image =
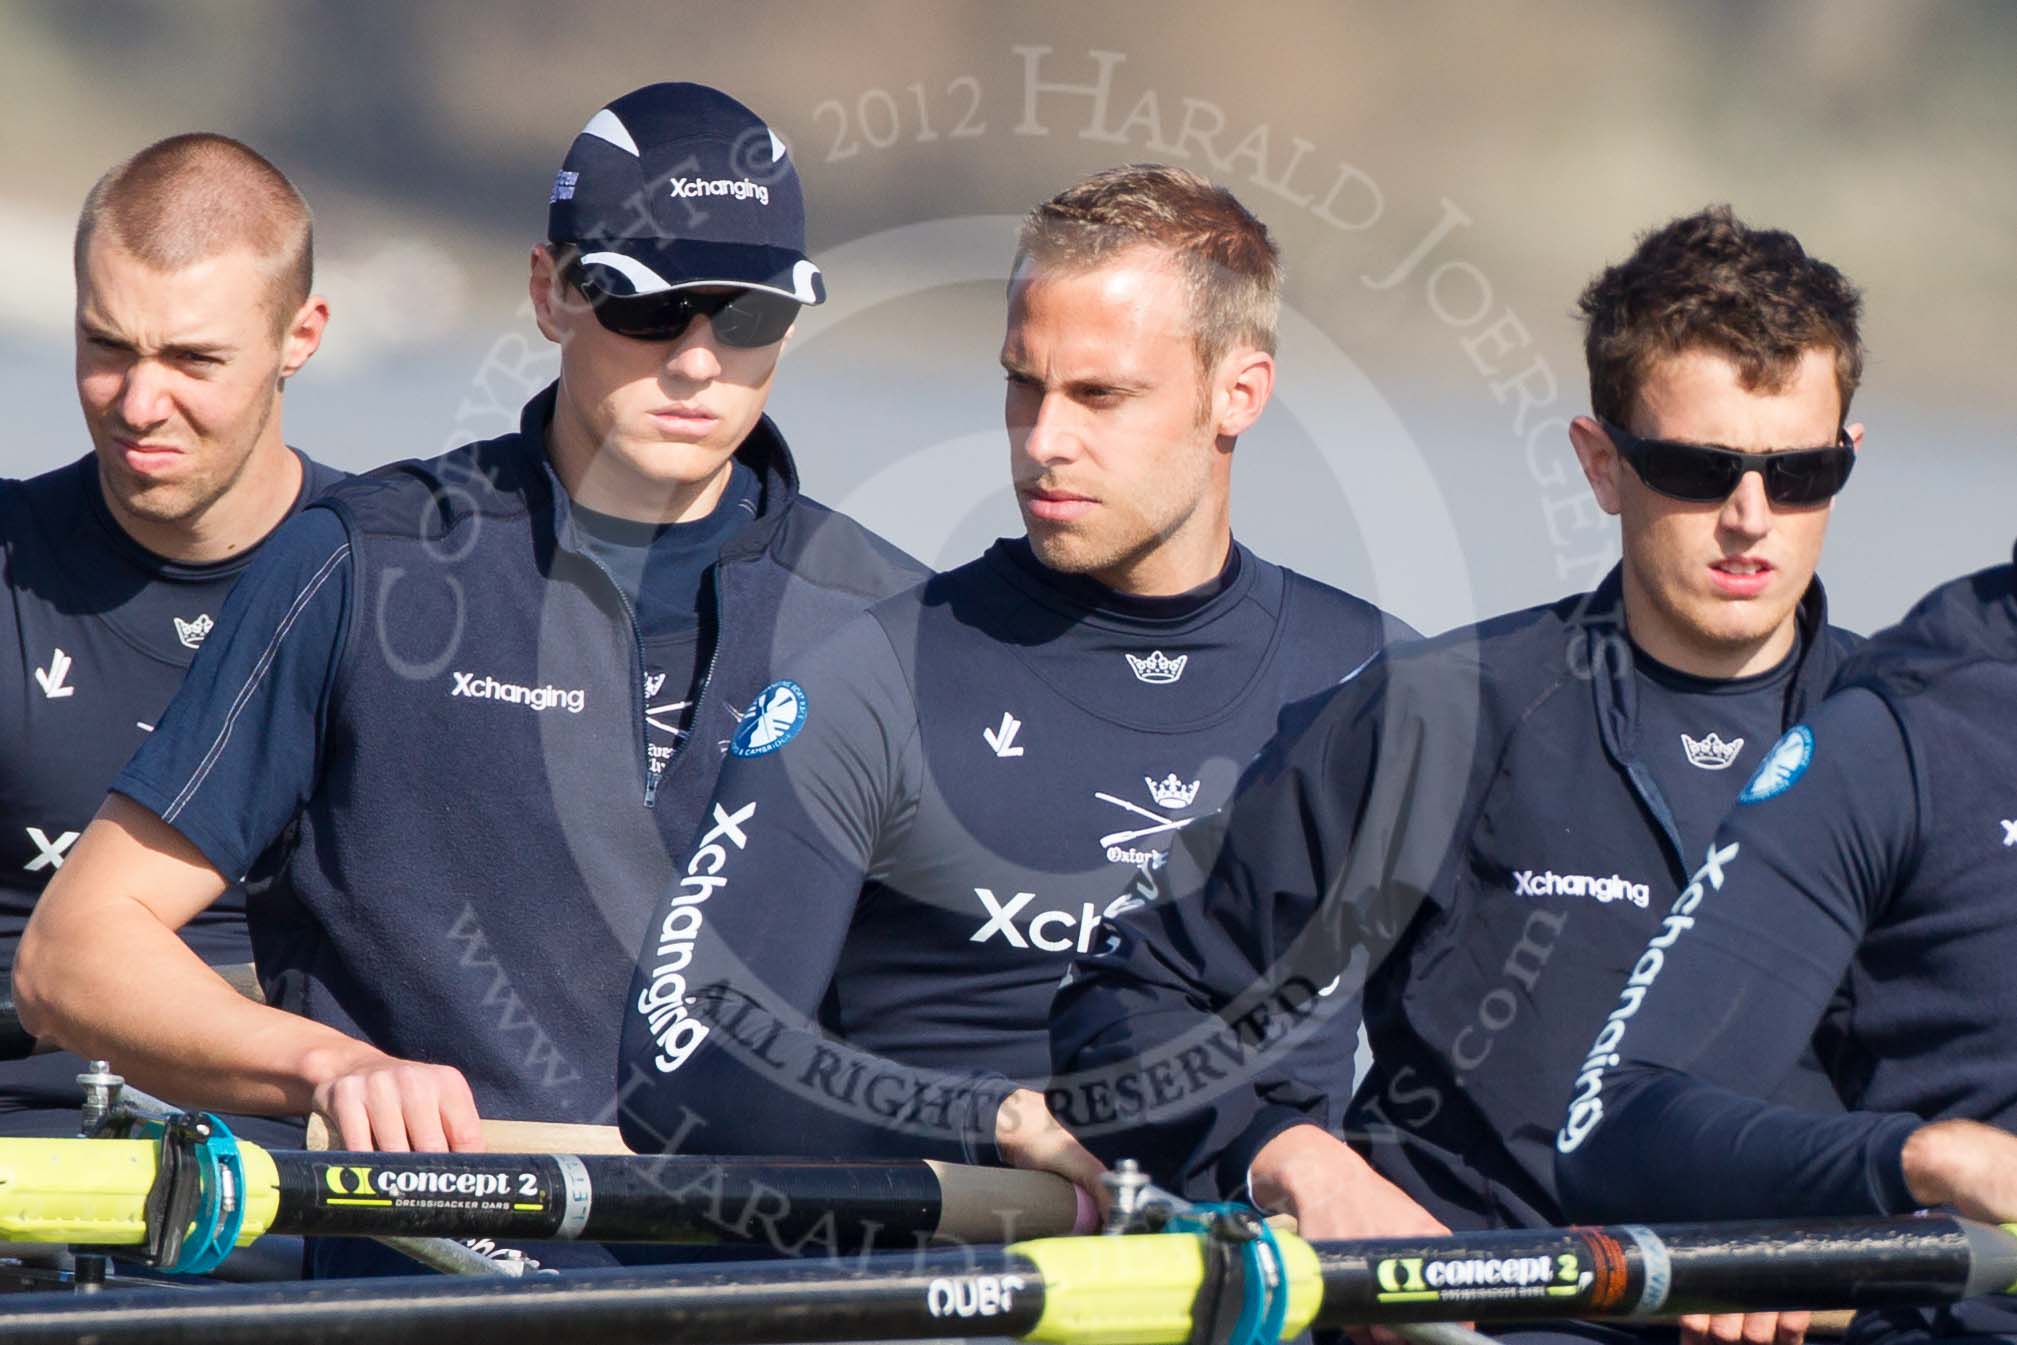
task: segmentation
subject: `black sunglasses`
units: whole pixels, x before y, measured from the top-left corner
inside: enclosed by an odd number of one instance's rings
[[[1845,429],[1834,446],[1760,453],[1667,440],[1641,438],[1602,418],[1598,420],[1622,456],[1650,489],[1675,499],[1698,503],[1724,502],[1736,489],[1747,472],[1760,472],[1768,500],[1777,505],[1793,507],[1822,504],[1844,488],[1854,466],[1855,452]]]
[[[709,317],[715,338],[727,347],[758,348],[781,341],[798,315],[801,305],[793,298],[763,290],[739,289],[708,293],[682,290],[639,296],[615,294],[597,283],[590,272],[578,260],[570,263],[565,279],[588,301],[600,325],[614,334],[642,341],[662,342],[678,340],[697,317]]]

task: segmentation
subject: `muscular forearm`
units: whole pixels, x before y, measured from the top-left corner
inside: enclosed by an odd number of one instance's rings
[[[318,1084],[381,1053],[324,1025],[245,999],[150,914],[136,907],[121,913],[114,906],[78,929],[74,918],[38,919],[25,936],[15,970],[15,991],[25,1026],[84,1057],[105,1059],[136,1085],[185,1105],[252,1113],[305,1115]]]
[[[14,989],[23,1027],[88,1057],[107,1059],[137,1086],[189,1105],[254,1113],[304,1114],[318,1085],[382,1054],[332,1029],[241,997],[177,937],[179,926],[224,891],[225,882],[190,845],[138,806],[115,798],[86,831],[41,900],[24,934],[14,969]]]

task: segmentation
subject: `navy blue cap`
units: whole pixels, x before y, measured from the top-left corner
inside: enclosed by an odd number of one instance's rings
[[[575,246],[585,267],[595,268],[597,282],[613,294],[643,295],[702,286],[730,285],[774,291],[809,305],[826,297],[820,269],[806,257],[803,197],[799,180],[784,144],[752,110],[720,91],[694,83],[659,83],[630,92],[595,114],[571,144],[549,199],[548,240]]]

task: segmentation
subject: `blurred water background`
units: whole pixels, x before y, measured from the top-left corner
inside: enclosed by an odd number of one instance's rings
[[[1147,158],[1188,165],[1232,187],[1277,233],[1290,267],[1280,378],[1274,406],[1238,449],[1235,530],[1266,555],[1379,600],[1427,630],[1590,585],[1616,553],[1615,526],[1590,506],[1562,427],[1588,397],[1571,307],[1583,282],[1647,227],[1715,200],[1786,229],[1865,286],[1871,363],[1853,415],[1870,426],[1859,474],[1840,502],[1824,570],[1842,621],[1873,629],[1941,578],[2009,557],[2017,481],[2010,437],[2010,308],[2017,295],[2017,5],[1866,0],[1291,4],[617,3],[562,6],[525,0],[0,3],[0,138],[6,168],[0,215],[14,268],[0,290],[1,473],[31,475],[86,450],[72,387],[70,231],[84,192],[103,169],[162,134],[208,128],[243,137],[296,178],[316,211],[320,286],[335,308],[325,347],[286,396],[290,440],[354,469],[503,431],[556,366],[525,308],[525,264],[555,167],[574,133],[606,99],[653,79],[717,83],[761,111],[793,148],[833,302],[803,322],[771,402],[814,492],[940,566],[1017,530],[1000,424],[1001,289],[1017,214],[1087,170]]]

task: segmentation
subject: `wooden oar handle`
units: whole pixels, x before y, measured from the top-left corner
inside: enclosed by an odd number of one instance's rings
[[[487,1151],[498,1153],[550,1153],[624,1155],[631,1153],[616,1127],[552,1122],[534,1122],[484,1119],[481,1123]],[[323,1118],[317,1115],[309,1118],[305,1143],[308,1150],[326,1150],[332,1147],[329,1129]]]
[[[1075,1186],[1054,1174],[1000,1168],[963,1165],[926,1160],[941,1184],[941,1207],[938,1238],[972,1244],[997,1243],[1072,1233],[1081,1207]]]

